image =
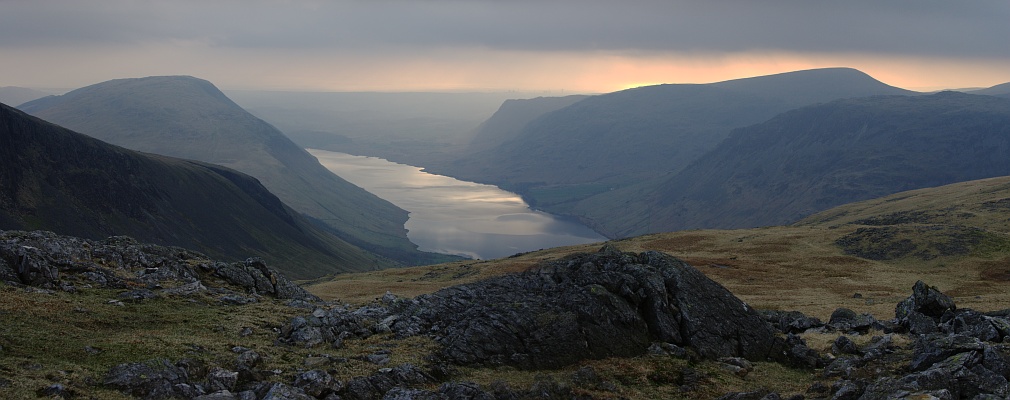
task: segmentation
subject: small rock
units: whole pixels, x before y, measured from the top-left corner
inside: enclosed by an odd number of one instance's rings
[[[718,359],[724,369],[726,369],[732,372],[739,377],[744,377],[752,371],[753,371],[753,364],[745,359],[738,357],[724,357]]]

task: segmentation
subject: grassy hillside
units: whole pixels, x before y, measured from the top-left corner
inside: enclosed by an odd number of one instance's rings
[[[322,231],[286,206],[253,178],[220,166],[156,155],[144,154],[114,146],[43,121],[4,105],[0,106],[0,229],[47,230],[89,238],[103,238],[114,235],[128,235],[147,242],[191,248],[223,259],[235,260],[256,256],[265,258],[292,277],[307,278],[339,272],[370,270],[382,264],[380,259]]]
[[[403,224],[407,218],[406,212],[332,174],[302,148],[296,145],[272,126],[248,113],[229,99],[209,82],[191,77],[169,76],[112,80],[76,90],[61,96],[44,98],[21,106],[23,110],[47,120],[111,143],[135,150],[203,161],[225,166],[254,176],[283,201],[297,211],[308,216],[345,241],[403,264],[421,264],[445,258],[416,250],[416,246],[408,241]]]
[[[958,305],[983,310],[1005,308],[1010,301],[1010,224],[1010,177],[998,177],[894,194],[883,198],[840,206],[811,216],[793,225],[731,230],[698,230],[653,234],[609,242],[624,251],[660,250],[685,260],[756,308],[797,310],[826,320],[835,307],[845,307],[882,318],[893,318],[894,304],[906,296],[914,281],[922,279],[955,297]],[[310,291],[322,297],[361,302],[381,296],[387,290],[411,296],[490,276],[525,270],[545,260],[597,249],[599,244],[549,249],[503,259],[343,275],[307,286]],[[879,239],[883,230],[887,240]]]
[[[797,310],[826,321],[835,308],[844,307],[888,320],[894,316],[896,302],[906,298],[914,281],[922,279],[953,296],[959,309],[1000,310],[1010,302],[1010,227],[1010,176],[906,192],[838,207],[812,216],[794,225],[742,230],[703,230],[649,235],[610,242],[625,251],[660,250],[688,261],[756,308]],[[113,365],[159,357],[183,361],[194,376],[216,368],[235,369],[241,352],[252,349],[262,357],[255,374],[238,377],[292,384],[305,371],[319,369],[346,384],[363,376],[388,373],[389,367],[407,363],[423,365],[438,344],[427,338],[397,339],[393,333],[346,339],[338,346],[308,348],[278,343],[277,336],[294,318],[312,313],[266,297],[244,305],[228,305],[221,295],[236,290],[213,276],[200,276],[210,290],[190,295],[162,295],[117,306],[108,299],[122,298],[127,289],[89,288],[79,284],[76,292],[48,291],[0,284],[0,311],[8,322],[0,328],[0,394],[8,398],[31,398],[58,383],[66,393],[80,397],[127,398],[123,394],[98,384]],[[471,382],[486,390],[505,387],[539,393],[561,387],[592,398],[716,398],[728,392],[774,390],[785,397],[797,393],[818,399],[831,394],[806,392],[818,382],[829,387],[838,379],[817,370],[796,369],[769,362],[754,362],[752,372],[740,375],[719,362],[661,355],[586,360],[563,368],[533,371],[497,366],[444,366],[439,381]],[[503,259],[346,274],[308,286],[316,294],[354,304],[372,303],[388,291],[401,296],[414,296],[456,284],[519,271],[575,252],[596,251],[600,244],[544,250]],[[891,240],[910,250],[894,258],[863,257],[891,247],[888,242],[876,241],[853,252],[852,238],[877,227],[896,230]],[[892,372],[905,370],[915,340],[894,333],[892,361],[874,365]],[[827,354],[840,332],[801,334],[810,347]],[[964,249],[948,246],[936,253],[935,235],[923,231],[947,233],[945,244],[966,242]],[[862,347],[871,341],[870,334],[845,334]],[[381,353],[389,356],[388,365],[368,361]],[[207,264],[208,260],[194,259],[192,265]],[[977,232],[988,239],[974,242]],[[420,386],[433,391],[436,385]]]

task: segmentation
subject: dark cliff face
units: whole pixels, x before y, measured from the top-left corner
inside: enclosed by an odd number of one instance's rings
[[[410,264],[424,256],[407,238],[403,225],[407,218],[406,212],[331,173],[313,157],[271,125],[255,117],[237,105],[208,81],[186,76],[160,76],[134,79],[117,79],[75,90],[61,96],[49,97],[24,104],[20,108],[31,114],[107,142],[135,150],[201,161],[221,165],[253,176],[286,204],[298,212],[307,215],[343,240],[403,264]],[[386,260],[382,265],[391,266],[399,264]]]
[[[42,229],[94,239],[115,235],[129,235],[145,241],[189,248],[227,259],[244,259],[251,256],[262,256],[294,276],[302,278],[372,267],[374,261],[359,249],[319,230],[285,205],[252,177],[223,167],[168,157],[139,153],[108,144],[35,118],[9,107],[0,106],[0,229]]]

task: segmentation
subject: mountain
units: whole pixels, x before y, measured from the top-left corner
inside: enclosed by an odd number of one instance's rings
[[[275,128],[245,111],[208,81],[186,76],[164,76],[144,78],[112,80],[72,91],[64,95],[44,98],[20,106],[24,111],[99,139],[131,149],[218,164],[252,175],[285,203],[314,220],[345,241],[403,264],[426,263],[443,257],[417,251],[415,245],[409,242],[403,225],[407,218],[406,212],[331,173],[301,147],[296,145]]]
[[[384,158],[395,162],[413,165],[427,165],[459,152],[471,138],[475,127],[485,120],[505,101],[512,98],[534,97],[532,93],[514,92],[293,92],[270,91],[228,90],[225,94],[251,113],[275,126],[302,147]]]
[[[127,235],[143,241],[188,248],[221,258],[237,260],[260,256],[290,276],[303,279],[341,272],[366,270],[382,264],[380,259],[331,235],[303,218],[285,205],[252,177],[221,166],[158,155],[140,153],[109,144],[38,119],[5,105],[0,107],[0,229],[36,230],[41,229],[99,240],[114,235]]]
[[[17,105],[40,98],[48,96],[49,93],[27,88],[12,86],[7,86],[3,87],[0,87],[0,103],[7,104]]]
[[[786,112],[766,122],[737,130],[723,143],[680,172],[631,199],[608,193],[610,207],[622,200],[620,212],[600,218],[600,223],[622,236],[640,233],[702,228],[739,228],[785,224],[838,205],[913,189],[1010,174],[1010,99],[950,92],[923,96],[883,96],[840,100]],[[602,202],[591,206],[598,210],[607,203]]]
[[[857,70],[841,68],[802,71],[709,84],[674,84],[649,86],[589,97],[556,111],[543,107],[544,114],[532,119],[508,140],[492,148],[463,155],[457,159],[427,169],[464,179],[494,184],[517,191],[535,205],[549,211],[570,213],[571,202],[680,170],[725,139],[732,129],[764,121],[779,113],[798,107],[845,97],[912,93],[882,83]]]
[[[586,98],[586,95],[572,95],[561,97],[540,97],[529,99],[511,99],[504,101],[492,116],[478,126],[473,137],[468,144],[465,151],[472,152],[490,149],[514,139],[521,132],[523,127],[533,120],[545,114],[571,105]]]
[[[992,86],[988,88],[976,90],[969,91],[966,93],[982,95],[998,96],[1003,97],[1010,96],[1010,82]]]

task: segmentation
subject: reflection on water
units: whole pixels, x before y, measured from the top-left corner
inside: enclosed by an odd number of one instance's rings
[[[555,217],[546,213],[531,210],[519,196],[493,186],[461,181],[448,177],[422,172],[420,168],[391,162],[380,158],[356,156],[323,150],[307,149],[326,167],[341,177],[410,212],[410,217],[405,226],[408,230],[408,238],[425,251],[461,255],[482,259],[500,258],[517,253],[545,248],[602,241],[606,239],[585,226]]]

